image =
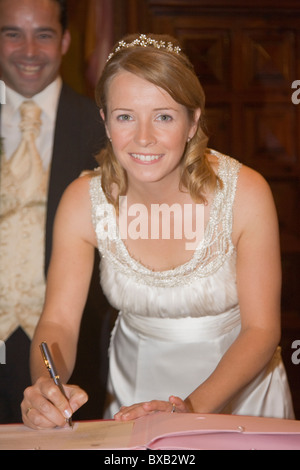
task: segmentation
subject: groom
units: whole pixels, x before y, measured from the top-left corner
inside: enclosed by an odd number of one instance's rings
[[[63,82],[59,74],[61,62],[69,47],[70,33],[67,27],[67,0],[0,0],[0,78],[5,85],[6,103],[0,106],[1,119],[2,161],[9,161],[20,139],[18,106],[26,99],[33,99],[42,110],[41,117],[42,125],[37,145],[44,168],[48,173],[48,190],[45,196],[45,226],[42,234],[44,245],[39,251],[44,252],[44,259],[32,259],[29,250],[23,248],[13,241],[16,231],[12,232],[11,214],[2,214],[0,201],[0,339],[6,343],[6,364],[0,364],[0,423],[21,422],[20,406],[25,388],[30,385],[29,362],[30,341],[41,310],[43,298],[32,294],[34,285],[25,298],[23,285],[29,286],[35,275],[31,266],[38,261],[41,272],[47,273],[51,253],[53,222],[60,198],[67,185],[85,169],[92,169],[97,165],[94,156],[104,143],[104,129],[94,102],[78,94]],[[105,394],[107,361],[106,356],[109,332],[109,320],[108,305],[99,286],[97,253],[95,255],[95,270],[82,323],[78,351],[78,366],[75,370],[72,379],[88,392],[90,399],[77,419],[93,419],[101,417]],[[15,217],[19,222],[18,232],[22,232],[23,227],[17,213],[23,209],[18,206],[16,195],[10,194],[11,202],[14,206]],[[23,279],[8,285],[8,279],[16,280],[16,266]],[[0,166],[0,185],[4,184]]]

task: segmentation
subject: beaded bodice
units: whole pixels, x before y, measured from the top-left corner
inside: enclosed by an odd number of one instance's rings
[[[210,315],[221,313],[237,304],[237,298],[235,280],[235,250],[232,240],[232,211],[240,163],[232,158],[211,150],[219,159],[219,165],[218,174],[223,183],[222,188],[218,187],[215,193],[211,208],[209,220],[203,238],[189,261],[171,270],[161,271],[153,271],[131,257],[123,241],[119,236],[115,212],[112,205],[108,203],[101,187],[101,176],[97,175],[91,179],[90,188],[93,222],[96,232],[99,251],[101,255],[101,281],[102,287],[109,301],[118,309],[149,316],[161,316],[166,317]]]

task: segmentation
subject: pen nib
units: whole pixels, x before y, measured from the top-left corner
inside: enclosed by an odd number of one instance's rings
[[[71,418],[67,419],[66,420],[67,424],[68,422],[69,427],[73,428],[73,422]]]

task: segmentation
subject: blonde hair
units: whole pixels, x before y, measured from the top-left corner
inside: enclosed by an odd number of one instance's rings
[[[208,138],[206,132],[204,117],[205,97],[202,87],[187,56],[175,48],[179,45],[177,40],[170,36],[150,34],[146,37],[156,42],[163,41],[167,44],[171,42],[174,50],[154,47],[150,44],[145,47],[138,45],[130,47],[120,47],[120,43],[116,44],[96,87],[95,95],[97,104],[103,111],[105,118],[107,113],[107,96],[108,88],[113,78],[122,70],[132,73],[167,91],[176,102],[186,107],[192,121],[195,113],[200,107],[201,115],[195,135],[187,144],[182,158],[180,188],[186,188],[196,202],[205,202],[204,191],[207,187],[214,189],[217,183],[218,178],[208,161],[205,151],[207,147]],[[119,196],[127,194],[127,178],[126,173],[118,162],[113,152],[112,146],[108,140],[106,148],[99,153],[97,160],[101,168],[103,190],[107,198],[117,208]],[[123,38],[123,43],[130,44],[137,39],[139,35],[130,35]],[[110,192],[114,182],[118,188],[118,195],[115,199]]]

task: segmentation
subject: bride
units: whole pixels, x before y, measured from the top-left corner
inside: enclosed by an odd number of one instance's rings
[[[65,385],[67,400],[48,377],[41,360],[38,345],[47,340],[61,377],[66,384],[74,366],[80,322],[92,271],[94,246],[99,249],[101,256],[101,283],[108,300],[120,312],[112,334],[109,355],[110,360],[107,416],[123,421],[156,411],[241,414],[285,418],[294,418],[289,388],[278,345],[280,340],[280,305],[281,273],[277,216],[269,187],[261,175],[230,157],[207,147],[204,119],[204,93],[191,64],[173,37],[137,35],[125,38],[116,45],[108,60],[96,89],[96,98],[108,137],[107,145],[97,158],[100,168],[79,178],[68,187],[61,201],[55,222],[54,241],[44,309],[32,343],[31,366],[33,386],[25,390],[22,406],[24,424],[36,428],[60,426],[88,399],[85,392],[75,386]],[[170,227],[166,237],[158,230],[151,233],[151,215],[154,207],[168,208],[159,214]],[[185,230],[176,236],[178,226],[183,227],[183,219],[177,219],[188,208],[197,241],[191,249],[189,236]]]

